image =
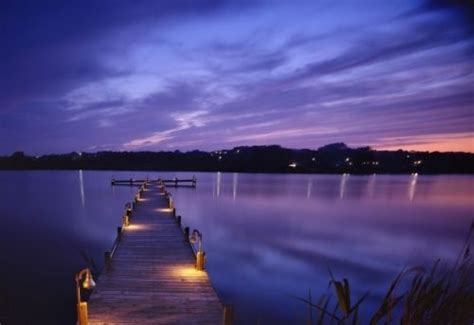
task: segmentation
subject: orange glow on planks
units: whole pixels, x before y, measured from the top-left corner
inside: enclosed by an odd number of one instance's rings
[[[126,231],[137,231],[144,230],[148,229],[148,226],[141,224],[128,224],[130,225],[126,227]]]
[[[186,280],[187,279],[203,279],[203,280],[207,278],[207,276],[206,272],[201,270],[197,270],[194,265],[191,265],[188,264],[184,265],[179,265],[171,266],[168,271],[171,276]]]
[[[170,213],[174,210],[171,208],[159,208],[155,209],[155,211],[160,212],[166,212]]]

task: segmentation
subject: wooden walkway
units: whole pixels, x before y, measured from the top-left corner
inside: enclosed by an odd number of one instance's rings
[[[191,187],[195,188],[198,180],[194,177],[189,179],[180,179],[176,178],[170,179],[163,179],[159,181],[166,186],[175,187]],[[112,186],[141,186],[144,182],[148,181],[152,183],[155,182],[155,183],[159,180],[136,179],[131,178],[129,179],[118,179],[112,178],[111,183]]]
[[[185,241],[181,227],[176,221],[166,199],[161,185],[154,181],[145,189],[133,210],[129,226],[124,228],[120,241],[109,263],[100,276],[89,300],[89,324],[223,324],[223,306],[211,284],[207,272],[196,270],[194,253],[189,243]]]

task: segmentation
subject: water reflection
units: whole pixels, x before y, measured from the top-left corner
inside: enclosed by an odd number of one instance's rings
[[[84,190],[83,175],[83,171],[81,170],[79,170],[79,181],[80,191],[82,207],[85,207],[85,199]]]
[[[235,202],[235,200],[237,196],[238,179],[238,173],[233,173],[233,180],[232,184],[233,192],[233,199]]]
[[[311,197],[312,185],[312,179],[310,178],[308,179],[307,190],[306,197],[309,199]]]
[[[305,307],[289,298],[288,294],[305,296],[310,288],[315,295],[325,293],[328,279],[328,266],[337,276],[349,278],[353,284],[354,295],[358,296],[370,289],[372,298],[366,308],[375,308],[372,302],[385,291],[391,281],[402,268],[414,265],[428,265],[437,258],[448,261],[456,255],[474,212],[474,208],[469,198],[474,194],[472,183],[474,178],[435,176],[408,176],[411,182],[415,178],[416,192],[425,194],[412,201],[413,196],[407,194],[407,176],[372,175],[368,176],[348,175],[264,175],[223,173],[220,183],[222,197],[218,200],[212,198],[218,177],[198,176],[200,184],[196,192],[177,191],[176,201],[185,222],[202,230],[206,237],[205,249],[209,257],[208,269],[216,289],[226,302],[236,306],[238,323],[253,323],[260,319],[265,323],[305,323]],[[234,195],[237,176],[239,187],[239,196]],[[238,208],[230,208],[228,202],[234,202]]]
[[[368,179],[367,185],[367,189],[368,197],[371,198],[374,196],[374,190],[376,178],[376,174],[372,174]]]
[[[346,183],[350,175],[345,173],[341,175],[340,185],[339,196],[340,199],[343,199],[345,194],[346,188]]]
[[[215,186],[213,188],[213,196],[215,196],[219,197],[221,192],[221,172],[218,172],[214,175],[216,175],[215,180]]]
[[[74,171],[24,171],[20,172],[0,172],[0,181],[11,186],[0,187],[0,198],[3,209],[0,213],[0,222],[2,226],[0,266],[0,322],[7,324],[73,324],[75,320],[75,303],[73,275],[85,265],[83,253],[96,262],[97,268],[101,267],[104,251],[108,250],[115,237],[115,229],[121,222],[120,217],[123,210],[123,203],[131,198],[127,188],[121,189],[115,199],[110,192],[110,177],[108,172]]]
[[[408,194],[410,201],[413,201],[415,194],[416,187],[418,176],[418,175],[419,174],[415,173],[411,175],[410,178],[408,189]]]
[[[309,288],[315,296],[325,293],[329,277],[328,266],[339,277],[349,278],[355,297],[370,289],[373,300],[384,291],[390,281],[403,267],[429,264],[436,258],[448,260],[456,257],[474,213],[474,176],[376,175],[366,176],[348,175],[279,175],[210,173],[173,173],[147,173],[152,178],[189,178],[196,174],[198,185],[196,189],[180,188],[170,190],[184,223],[203,232],[205,237],[204,248],[209,257],[207,266],[213,285],[224,302],[235,305],[237,323],[256,323],[260,317],[262,323],[305,323],[307,309],[288,295],[306,296]],[[136,187],[110,187],[110,172],[69,172],[22,172],[0,173],[0,180],[13,186],[0,188],[0,197],[7,203],[1,217],[4,232],[0,239],[0,247],[16,247],[0,256],[0,264],[9,266],[1,270],[0,294],[3,286],[16,308],[17,317],[27,317],[24,310],[40,312],[44,314],[29,313],[49,324],[69,324],[74,322],[74,288],[70,277],[85,264],[78,248],[83,249],[97,261],[102,261],[103,252],[109,249],[115,237],[116,227],[120,225],[124,204],[132,200]],[[145,173],[131,172],[114,172],[115,178],[142,178]],[[36,293],[52,291],[46,305],[40,305],[44,298]],[[36,278],[47,279],[38,283],[39,289],[25,279]],[[58,284],[55,289],[41,285],[52,281]],[[33,269],[24,269],[25,261],[32,261]],[[56,186],[46,188],[41,185],[52,181]],[[54,198],[55,204],[41,204]],[[143,231],[130,225],[129,231]]]

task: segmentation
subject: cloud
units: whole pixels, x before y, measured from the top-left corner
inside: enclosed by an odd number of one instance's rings
[[[227,145],[272,143],[298,147],[315,147],[338,140],[357,145],[376,144],[405,136],[468,133],[472,131],[474,99],[470,93],[474,85],[473,40],[465,34],[465,23],[457,20],[450,10],[413,7],[419,11],[403,15],[404,6],[365,3],[349,8],[342,4],[327,3],[296,6],[272,2],[214,1],[194,2],[179,0],[175,2],[56,2],[24,4],[20,2],[1,2],[0,7],[0,122],[0,137],[13,140],[2,144],[0,151],[29,150],[33,152],[82,150],[86,148],[139,149],[183,148],[216,149]]]
[[[205,126],[205,119],[200,118],[208,113],[207,111],[195,111],[190,113],[178,114],[174,114],[173,117],[177,124],[177,126],[173,128],[163,131],[155,132],[150,136],[134,139],[123,144],[123,148],[132,149],[141,148],[149,146],[155,146],[167,140],[173,139],[175,133],[195,127],[200,127]]]
[[[289,77],[289,82],[300,81],[304,79],[344,72],[348,70],[359,68],[369,67],[374,64],[399,58],[421,51],[437,47],[447,46],[459,42],[462,38],[454,31],[446,31],[442,26],[438,26],[433,23],[427,24],[418,24],[410,27],[411,28],[395,34],[391,33],[386,33],[380,34],[368,39],[360,41],[338,56],[325,60],[311,63],[303,67]],[[411,33],[412,27],[418,33]]]
[[[278,143],[285,140],[296,138],[305,138],[310,137],[316,135],[321,135],[334,134],[338,132],[338,130],[333,128],[315,127],[310,127],[308,128],[301,128],[279,129],[272,128],[272,131],[251,133],[249,134],[232,136],[226,139],[226,141],[239,143],[251,141],[261,142],[264,141],[267,143]]]
[[[128,50],[129,46],[136,45],[150,29],[178,17],[203,15],[221,10],[236,8],[243,10],[257,6],[258,2],[246,2],[205,0],[198,3],[185,0],[159,2],[151,1],[110,1],[58,1],[38,2],[4,1],[0,2],[0,20],[2,28],[0,30],[0,68],[1,72],[14,78],[0,79],[0,109],[13,109],[20,102],[61,95],[88,82],[94,82],[132,73],[123,61],[118,65],[107,62],[109,58]]]

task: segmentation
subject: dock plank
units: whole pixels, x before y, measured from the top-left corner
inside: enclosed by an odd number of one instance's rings
[[[151,185],[143,192],[142,197],[132,214],[131,226],[126,228],[122,234],[122,239],[114,254],[109,267],[104,270],[97,280],[97,284],[92,293],[88,302],[89,316],[89,324],[99,325],[116,324],[222,324],[223,316],[223,306],[212,285],[206,271],[195,270],[195,258],[191,248],[184,238],[181,229],[167,207],[167,202],[157,183]]]

